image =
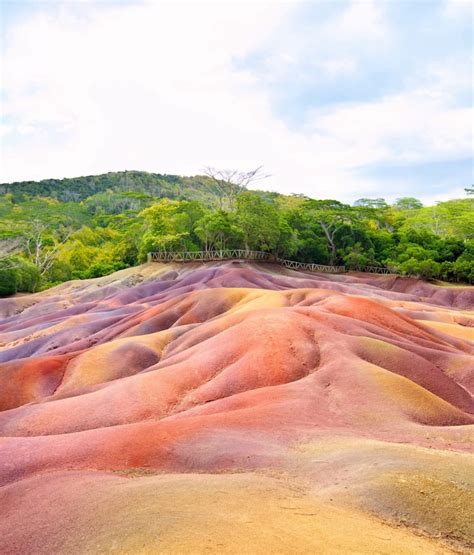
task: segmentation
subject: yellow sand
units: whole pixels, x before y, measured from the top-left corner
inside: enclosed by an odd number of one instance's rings
[[[474,328],[461,325],[435,321],[426,321],[424,320],[419,322],[422,324],[437,331],[440,331],[451,336],[467,340],[474,341]]]
[[[75,515],[68,523],[67,529],[60,529],[55,522],[49,522],[43,532],[49,540],[60,544],[50,546],[55,553],[96,554],[112,553],[125,554],[192,554],[211,553],[258,554],[414,554],[443,554],[451,551],[402,527],[392,527],[360,511],[338,507],[330,501],[322,501],[308,495],[293,479],[290,483],[285,476],[247,474],[205,475],[199,474],[152,476],[117,476],[98,482],[92,476],[89,484],[85,483],[82,499],[75,498]],[[37,545],[48,548],[40,540]],[[67,502],[67,488],[61,496],[65,495]],[[70,480],[78,480],[77,474]]]

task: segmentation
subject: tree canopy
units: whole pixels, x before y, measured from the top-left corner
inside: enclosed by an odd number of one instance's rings
[[[71,279],[96,277],[143,262],[150,251],[203,250],[238,248],[262,250],[284,258],[323,264],[343,264],[350,268],[371,265],[387,267],[403,274],[467,283],[474,283],[474,198],[470,196],[425,207],[416,198],[400,198],[392,206],[382,198],[361,198],[351,206],[332,199],[309,199],[301,195],[283,195],[240,189],[230,202],[214,201],[209,187],[200,185],[191,179],[140,172],[121,172],[73,180],[47,180],[43,182],[1,185],[0,204],[0,295],[40,289]]]

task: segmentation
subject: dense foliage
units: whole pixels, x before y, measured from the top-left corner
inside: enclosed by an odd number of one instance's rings
[[[101,176],[0,185],[0,295],[39,290],[70,279],[93,278],[143,262],[150,251],[194,250],[244,248],[267,251],[286,258],[324,264],[343,264],[350,268],[368,266],[385,266],[402,274],[467,283],[474,283],[474,201],[472,197],[439,203],[435,206],[425,207],[415,198],[401,198],[393,205],[388,205],[384,199],[360,199],[352,206],[333,200],[313,200],[300,195],[285,196],[274,193],[240,191],[231,207],[224,204],[206,177],[185,178],[138,172],[122,172]]]
[[[119,205],[107,203],[105,193],[111,190],[117,193],[144,193],[155,198],[162,198],[196,200],[209,204],[215,196],[216,183],[207,176],[186,177],[174,175],[167,175],[136,171],[124,171],[83,177],[7,183],[0,184],[0,195],[11,193],[15,202],[20,202],[32,197],[44,197],[58,200],[62,202],[80,202],[93,197],[92,204],[97,203],[105,209],[118,209]],[[224,189],[228,188],[228,184],[223,184]]]

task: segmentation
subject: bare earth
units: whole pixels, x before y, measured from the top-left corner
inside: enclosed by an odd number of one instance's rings
[[[0,299],[0,554],[189,553],[370,553],[470,553],[474,548],[474,478],[472,453],[474,422],[474,288],[437,286],[400,277],[357,274],[329,276],[284,270],[271,264],[148,264],[94,280],[71,282],[39,294]]]

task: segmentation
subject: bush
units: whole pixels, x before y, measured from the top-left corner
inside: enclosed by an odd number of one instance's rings
[[[72,278],[72,265],[63,259],[56,260],[48,273],[48,281],[52,283],[59,283],[67,281]]]
[[[458,281],[469,283],[474,283],[474,260],[467,260],[460,257],[453,265],[454,278]]]
[[[40,273],[37,267],[31,263],[27,261],[22,259],[18,259],[19,265],[17,271],[17,291],[22,292],[35,292],[38,288],[40,284],[41,278]]]
[[[11,295],[17,292],[17,273],[15,269],[10,264],[9,260],[2,260],[0,263],[0,296],[6,296]]]
[[[5,258],[0,261],[0,295],[5,296],[14,294],[17,292],[34,292],[38,289],[40,282],[40,274],[36,266],[21,258],[12,256],[12,257]]]
[[[421,278],[426,279],[430,279],[435,278],[440,276],[441,270],[441,265],[437,262],[431,259],[421,260],[416,260],[415,258],[411,258],[404,262],[399,265],[399,270],[402,274],[409,275],[414,275]]]
[[[93,265],[85,272],[83,272],[83,278],[94,278],[99,277],[110,274],[118,270],[125,268],[126,266],[124,263],[115,261],[117,262],[99,262]]]

